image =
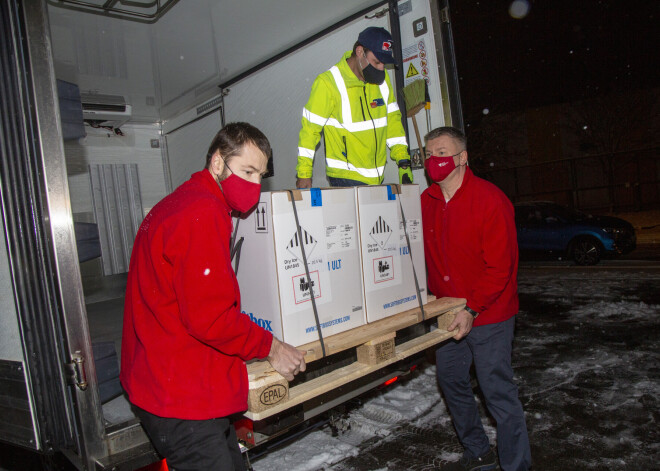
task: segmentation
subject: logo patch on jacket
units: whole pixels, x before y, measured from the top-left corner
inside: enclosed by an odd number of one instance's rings
[[[371,108],[375,108],[379,106],[384,106],[385,104],[383,99],[381,98],[376,98],[378,99],[374,99],[370,104]]]

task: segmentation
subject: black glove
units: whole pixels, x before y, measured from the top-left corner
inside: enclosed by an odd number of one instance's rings
[[[412,162],[408,159],[401,159],[397,164],[399,168],[399,180],[401,184],[406,184],[413,183],[413,176],[412,171],[410,166]]]

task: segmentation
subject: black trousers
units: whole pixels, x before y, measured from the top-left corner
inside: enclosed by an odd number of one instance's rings
[[[134,405],[134,410],[157,452],[167,460],[168,468],[172,471],[245,471],[246,469],[239,447],[234,427],[227,417],[204,420],[188,420],[172,418],[165,418],[154,415]]]
[[[326,177],[331,187],[345,187],[360,186],[364,186],[368,184],[360,181],[350,179],[331,177]]]
[[[474,364],[479,385],[485,397],[488,410],[497,422],[497,445],[501,470],[508,471],[527,471],[531,465],[530,447],[523,408],[518,396],[518,390],[513,378],[514,374],[511,363],[512,346],[515,316],[506,321],[474,327],[467,336],[459,341],[449,340],[436,350],[436,366],[438,379],[460,440],[468,455],[478,458],[489,451],[489,441],[484,429],[471,385],[470,366]]]

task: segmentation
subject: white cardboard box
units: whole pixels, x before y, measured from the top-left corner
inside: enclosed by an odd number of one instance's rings
[[[404,230],[401,207],[405,216],[411,251],[420,291],[420,295],[423,305],[427,302],[426,278],[420,196],[418,184],[395,186],[385,185],[356,187],[357,197],[364,291],[367,322],[372,322],[419,306],[416,287],[413,275],[413,267]],[[397,188],[401,189],[401,195],[396,194]]]
[[[237,242],[243,239],[237,273],[241,294],[242,311],[255,322],[273,332],[275,336],[296,347],[319,339],[301,249],[304,246],[322,334],[326,337],[363,325],[365,320],[360,264],[360,254],[355,194],[352,188],[328,189],[295,190],[297,211],[302,233],[302,245],[298,236],[290,193],[283,191],[262,193],[257,207],[245,218],[238,221]]]

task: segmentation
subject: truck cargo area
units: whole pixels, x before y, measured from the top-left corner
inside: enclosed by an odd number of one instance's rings
[[[315,77],[338,61],[344,52],[351,49],[359,32],[370,26],[386,27],[398,40],[399,69],[387,70],[397,91],[414,79],[427,80],[432,108],[417,117],[420,128],[462,123],[447,1],[426,0],[251,1],[169,0],[149,3],[96,0],[9,0],[1,2],[0,99],[7,111],[7,125],[2,121],[1,194],[5,243],[0,254],[0,291],[6,304],[0,316],[0,410],[0,441],[40,454],[62,453],[77,469],[137,469],[158,459],[119,385],[124,293],[133,241],[139,225],[155,204],[204,166],[208,144],[217,132],[227,122],[244,121],[257,126],[269,139],[274,152],[261,190],[274,192],[295,187],[297,143],[301,114]],[[252,438],[242,435],[248,447],[258,446],[405,371],[447,335],[433,318],[450,313],[462,303],[454,299],[424,320],[416,308],[365,326],[362,330],[327,337],[325,359],[314,344],[306,344],[311,370],[289,386],[263,365],[250,365],[252,379],[272,388],[262,396],[264,407],[252,408],[245,417],[252,425]],[[314,165],[314,187],[326,187],[323,145],[319,146]],[[391,160],[385,168],[384,184],[398,183],[398,170]],[[422,192],[426,184],[420,158],[413,172]],[[407,137],[411,153],[419,158],[420,144],[413,134]],[[263,392],[254,389],[257,403]]]

